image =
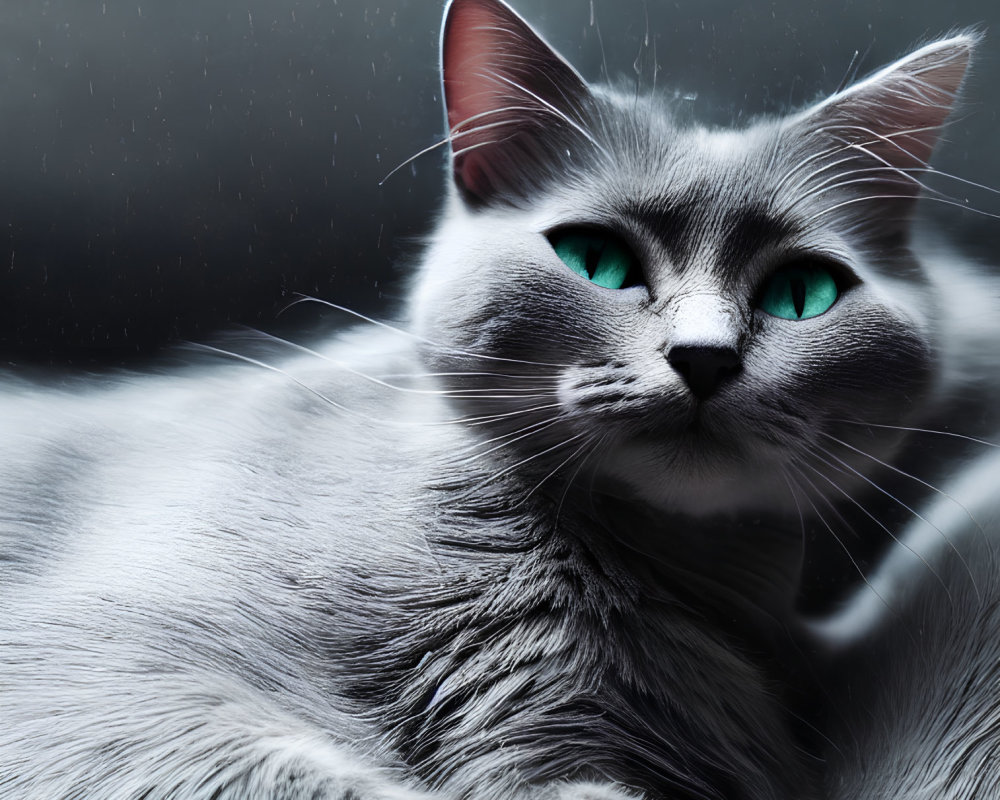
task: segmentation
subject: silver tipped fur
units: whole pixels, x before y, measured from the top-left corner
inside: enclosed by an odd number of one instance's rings
[[[999,726],[995,455],[971,464],[994,424],[998,286],[987,271],[913,233],[911,222],[932,147],[957,95],[976,37],[964,35],[930,45],[801,113],[730,131],[678,125],[662,101],[591,86],[500,0],[452,0],[445,14],[442,66],[452,153],[448,202],[416,276],[407,321],[396,327],[358,316],[357,328],[315,351],[263,336],[213,349],[236,357],[168,376],[89,380],[63,390],[6,382],[0,413],[0,796],[30,800],[237,800],[774,800],[993,797],[998,783],[994,737]],[[808,621],[795,609],[807,531],[828,542],[901,540],[841,613]],[[635,256],[638,278],[619,291],[598,286],[562,262],[550,244],[556,232],[581,229],[614,235]],[[764,288],[783,267],[818,263],[837,276],[836,302],[810,318],[788,319],[762,310]]]

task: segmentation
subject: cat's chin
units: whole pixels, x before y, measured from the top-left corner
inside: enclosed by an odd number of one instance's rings
[[[615,494],[630,497],[663,512],[697,517],[728,516],[750,512],[761,513],[797,514],[796,500],[784,471],[784,461],[777,453],[748,460],[730,452],[686,446],[678,448],[660,444],[629,442],[618,446],[602,460],[601,470]]]

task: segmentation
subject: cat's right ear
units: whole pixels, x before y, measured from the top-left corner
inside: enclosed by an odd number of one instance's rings
[[[464,200],[473,206],[528,198],[548,176],[555,177],[567,150],[595,143],[582,120],[591,93],[578,73],[508,6],[499,0],[451,0],[445,13],[441,44],[443,92],[446,106],[455,182]]]

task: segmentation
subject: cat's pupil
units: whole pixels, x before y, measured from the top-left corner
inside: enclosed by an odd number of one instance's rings
[[[765,283],[758,306],[761,310],[775,317],[791,320],[802,320],[818,316],[829,310],[839,297],[840,291],[834,274],[827,265],[806,263],[787,266],[774,273]]]
[[[592,241],[588,243],[585,262],[585,267],[589,278],[592,280],[597,269],[602,255],[605,248],[605,242],[598,244]]]
[[[796,314],[797,317],[801,318],[805,307],[806,293],[805,281],[798,277],[790,280],[790,288]]]

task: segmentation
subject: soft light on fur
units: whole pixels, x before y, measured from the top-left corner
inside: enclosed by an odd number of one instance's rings
[[[853,512],[868,539],[894,536],[892,470],[907,466],[906,429],[934,427],[989,402],[998,316],[968,309],[994,309],[995,283],[949,250],[914,241],[910,224],[923,166],[957,95],[976,37],[966,34],[928,45],[849,89],[791,116],[724,131],[678,124],[663,101],[590,86],[500,0],[452,0],[445,17],[442,68],[452,149],[449,198],[415,281],[406,329],[366,322],[315,353],[243,352],[243,363],[52,389],[10,382],[0,400],[0,794],[14,798],[326,798],[340,800],[627,800],[915,797],[918,783],[938,798],[979,797],[969,787],[996,783],[996,770],[976,735],[996,728],[993,563],[975,537],[997,529],[992,516],[938,522],[953,542],[900,567],[895,553],[873,582],[898,611],[890,620],[862,593],[842,616],[808,624],[794,609],[806,526],[843,533]],[[642,280],[618,291],[597,286],[562,263],[549,240],[553,232],[576,227],[613,233],[635,254]],[[763,286],[785,264],[829,263],[841,284],[830,310],[805,320],[781,319],[760,309]],[[718,380],[696,391],[678,356],[728,359]],[[908,486],[935,500],[928,515],[971,494],[988,507],[989,468],[946,502],[925,484]],[[911,638],[921,618],[931,619],[927,648]],[[939,714],[923,714],[924,696],[939,692]],[[947,586],[972,574],[979,594]],[[988,642],[967,614],[987,615]],[[922,513],[906,537],[926,535]]]

